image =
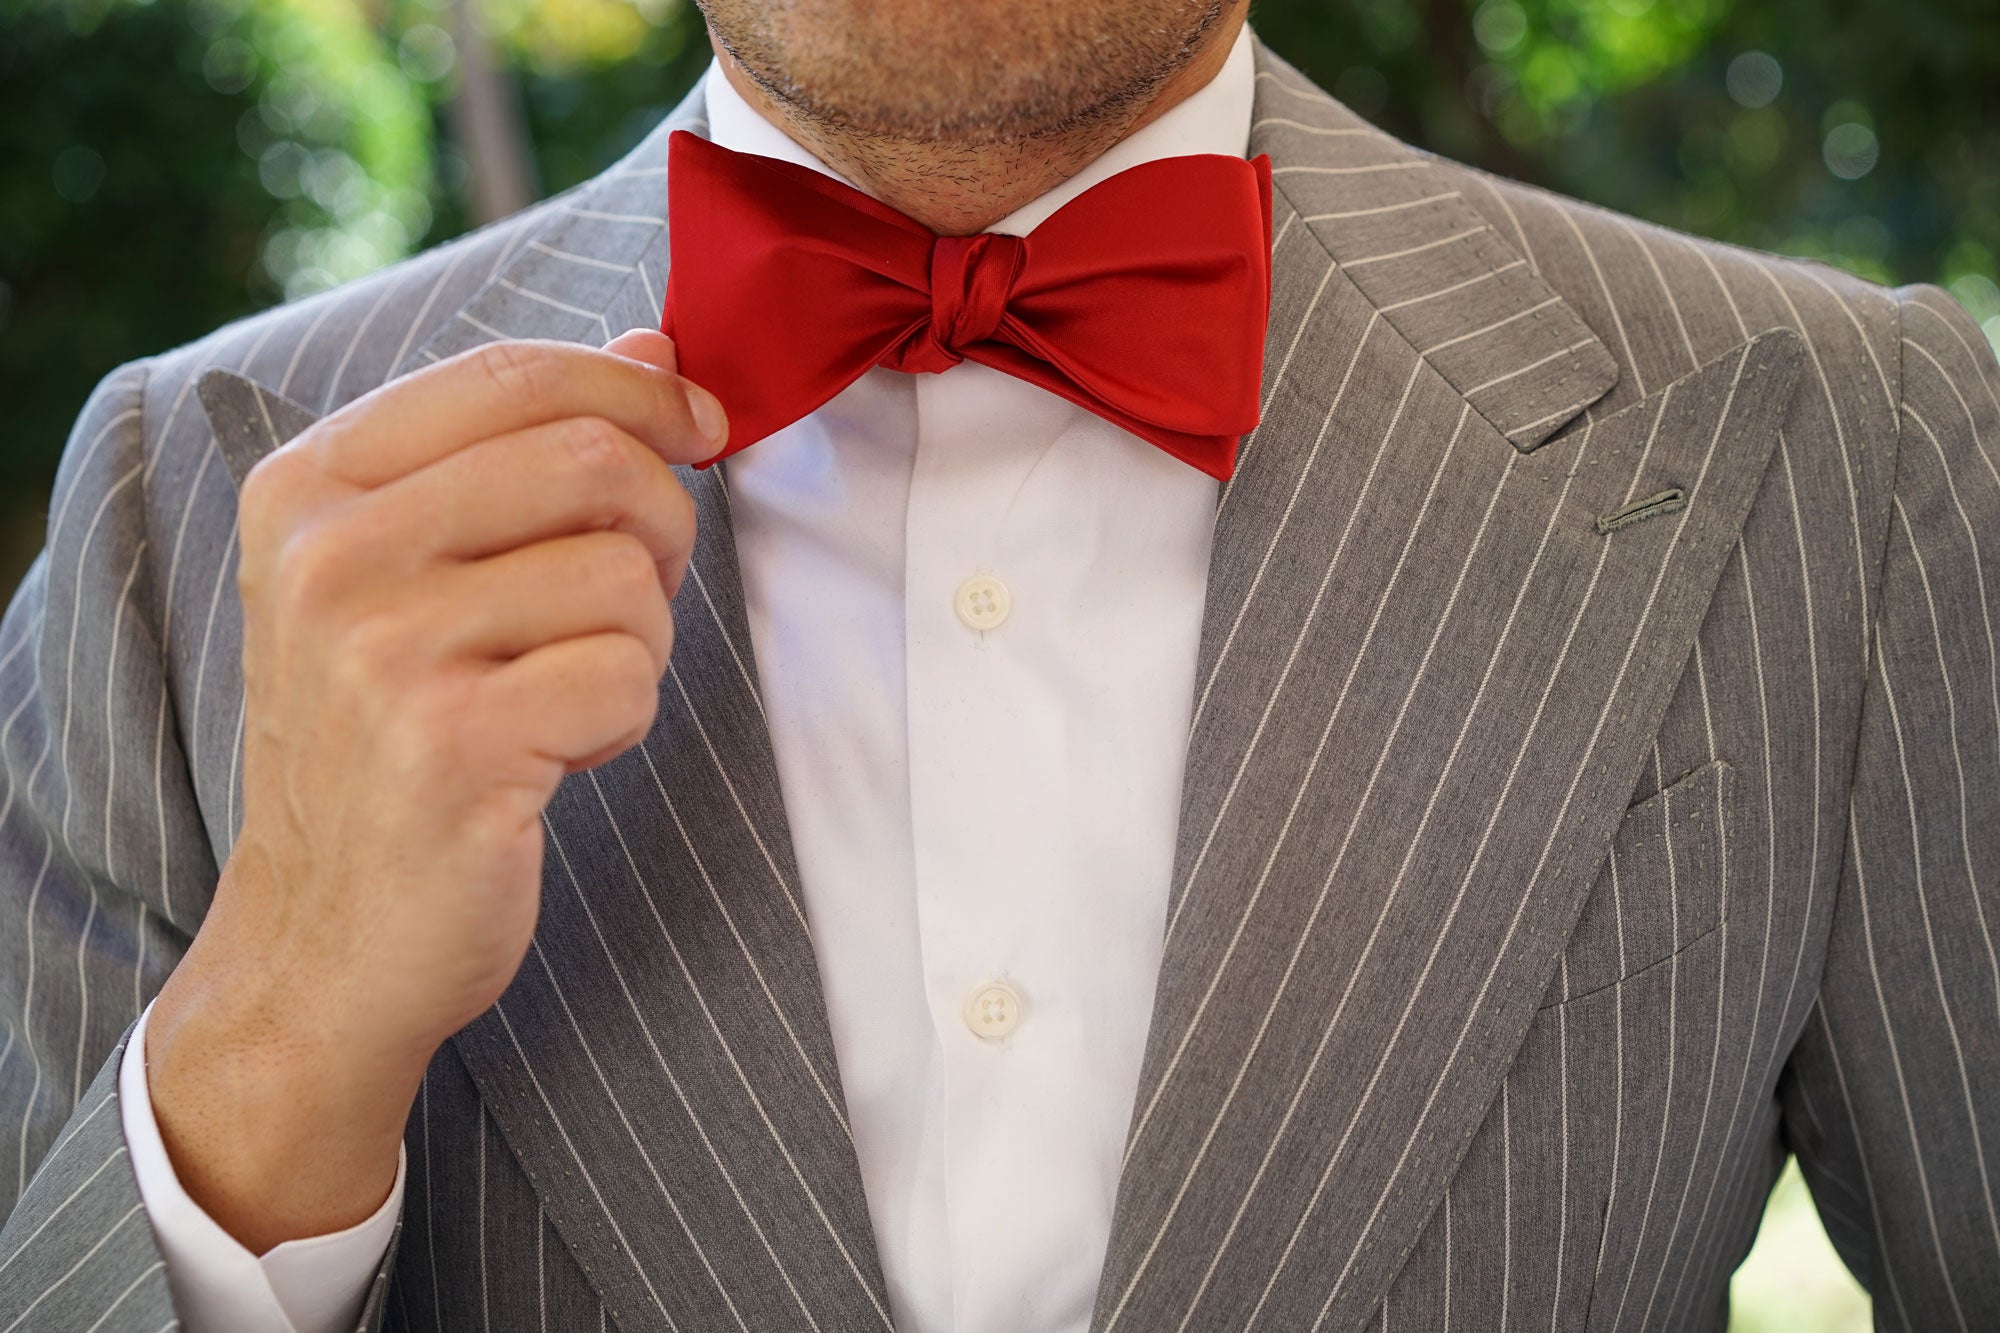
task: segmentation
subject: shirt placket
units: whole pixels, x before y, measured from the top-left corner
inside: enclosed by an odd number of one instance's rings
[[[1047,1272],[1047,1229],[1035,1223],[1032,1200],[1049,1198],[1060,1163],[1035,1147],[1050,1133],[1039,1111],[1049,1087],[1062,1080],[1060,1047],[1045,1040],[1067,1020],[1068,982],[1050,962],[1047,895],[1061,882],[1064,709],[1048,697],[1049,665],[1031,619],[1046,610],[1038,566],[1050,559],[1049,514],[1024,483],[1062,428],[1070,410],[976,365],[918,379],[918,449],[911,482],[906,566],[910,768],[916,903],[925,992],[943,1058],[946,1198],[956,1328],[969,1331],[1024,1326],[1020,1275]]]

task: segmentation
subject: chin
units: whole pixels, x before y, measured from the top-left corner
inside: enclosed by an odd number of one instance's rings
[[[1221,15],[1241,0],[1018,0],[1002,3],[955,0],[699,0],[714,37],[768,93],[816,121],[872,136],[921,139],[1031,139],[1055,133],[1147,95],[1189,59]]]

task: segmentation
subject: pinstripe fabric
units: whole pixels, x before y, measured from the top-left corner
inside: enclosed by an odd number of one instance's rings
[[[1273,157],[1276,237],[1264,418],[1220,500],[1163,971],[1094,1328],[1713,1328],[1785,1151],[1797,1151],[1829,1229],[1889,1329],[1981,1328],[2000,1320],[2000,961],[2000,652],[2000,371],[1968,317],[1932,287],[1886,292],[1833,272],[1682,237],[1420,154],[1365,126],[1261,47],[1252,149]],[[0,884],[11,928],[0,939],[0,1149],[20,1200],[0,1240],[0,1330],[75,1310],[66,1326],[159,1329],[172,1310],[121,1152],[110,1076],[121,1031],[184,948],[240,819],[240,610],[232,594],[234,478],[305,423],[398,372],[505,335],[596,340],[658,318],[666,130],[698,123],[692,101],[616,168],[568,195],[357,286],[268,314],[109,378],[82,415],[52,501],[49,546],[0,627]],[[564,783],[549,809],[543,923],[503,1000],[439,1053],[410,1122],[406,1213],[365,1322],[399,1328],[866,1329],[888,1321],[755,678],[729,530],[725,468],[685,472],[701,524],[658,724],[644,746]],[[1597,519],[1674,488],[1686,501],[1605,533]]]
[[[79,1329],[98,1326],[155,1328],[162,1313],[163,1263],[151,1245],[116,1114],[116,1060],[107,1062],[77,1104],[75,1116],[7,1224],[8,1245],[0,1253],[0,1292],[7,1297],[0,1310],[6,1329]],[[36,1242],[46,1242],[48,1253],[60,1261],[36,1264]]]

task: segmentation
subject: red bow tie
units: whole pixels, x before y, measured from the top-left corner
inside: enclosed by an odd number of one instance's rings
[[[875,365],[906,372],[941,372],[968,358],[1040,386],[1126,429],[1214,477],[1230,477],[1240,436],[1256,424],[1269,293],[1271,192],[1268,160],[1199,155],[1159,159],[1119,173],[1080,194],[1023,238],[997,234],[945,238],[859,191],[803,166],[729,150],[684,130],[670,138],[670,267],[661,329],[677,340],[680,372],[718,395],[730,415],[731,439],[717,461],[810,414]]]

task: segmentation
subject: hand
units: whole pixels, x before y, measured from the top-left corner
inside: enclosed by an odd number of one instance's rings
[[[352,1225],[379,1207],[393,1180],[398,1143],[426,1066],[441,1042],[495,1002],[520,966],[537,921],[543,851],[542,811],[562,777],[613,758],[649,732],[673,637],[670,605],[693,549],[694,505],[668,465],[711,457],[726,440],[726,420],[714,396],[678,377],[672,341],[637,330],[599,350],[556,343],[493,343],[392,382],[322,420],[252,468],[239,494],[239,585],[244,615],[243,825],[202,928],[148,1018],[149,1088],[164,1140],[185,1190],[251,1250]]]

